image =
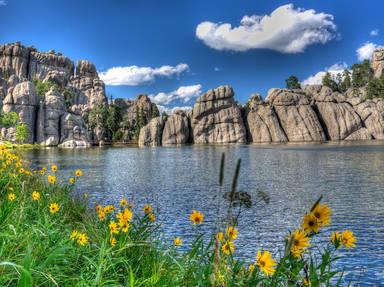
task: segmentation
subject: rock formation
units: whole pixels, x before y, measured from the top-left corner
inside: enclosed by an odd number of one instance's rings
[[[374,77],[379,78],[382,76],[384,69],[384,48],[378,48],[380,49],[376,49],[373,54],[372,59],[371,67],[372,67],[374,73]]]
[[[168,118],[164,126],[162,137],[162,145],[181,144],[185,144],[190,142],[190,126],[188,116],[186,112],[181,110],[177,110],[170,116]]]
[[[272,105],[279,119],[281,125],[289,141],[295,142],[324,141],[326,138],[323,129],[315,112],[310,104],[310,100],[303,90],[271,89],[267,95],[266,102]]]
[[[91,62],[83,60],[78,61],[76,68],[70,59],[54,51],[40,52],[34,48],[24,46],[17,42],[0,46],[0,97],[2,104],[2,109],[5,113],[13,111],[19,115],[20,122],[27,124],[29,136],[26,142],[31,143],[38,143],[43,145],[54,146],[61,144],[65,146],[89,146],[91,135],[96,141],[100,140],[96,135],[96,131],[89,131],[87,124],[89,111],[97,105],[107,104],[105,93],[105,85],[99,78],[95,67]],[[2,128],[1,137],[8,140],[14,140],[15,132],[11,129],[6,130]],[[47,85],[50,90],[38,95],[33,81]]]
[[[263,102],[262,97],[258,94],[256,94],[251,96],[250,100],[248,101],[248,105],[245,109],[244,117],[248,135],[248,142],[258,143],[279,142],[287,142],[288,140],[283,130],[280,125],[279,121],[275,112],[273,106]]]
[[[163,121],[161,117],[156,117],[151,120],[147,125],[141,128],[139,137],[138,142],[139,146],[160,146],[161,144],[162,135],[163,127]]]
[[[197,99],[192,111],[191,120],[191,124],[194,143],[246,143],[246,133],[240,109],[234,98],[234,93],[232,88],[228,86],[222,86],[208,91]]]

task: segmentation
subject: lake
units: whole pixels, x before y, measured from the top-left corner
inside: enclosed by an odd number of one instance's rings
[[[159,220],[163,224],[166,236],[165,240],[170,240],[175,236],[181,236],[187,244],[198,231],[188,221],[190,211],[194,209],[200,210],[205,213],[206,225],[199,227],[200,231],[213,232],[219,214],[225,213],[226,203],[218,184],[221,153],[226,152],[225,180],[225,189],[229,190],[237,159],[242,159],[239,181],[239,189],[250,193],[254,202],[258,199],[257,189],[267,193],[270,198],[269,204],[260,202],[243,211],[239,220],[239,236],[236,242],[236,256],[254,261],[256,250],[264,248],[277,253],[283,249],[283,241],[289,231],[294,229],[300,225],[302,216],[307,212],[320,195],[324,195],[323,202],[327,202],[334,211],[330,230],[339,230],[347,228],[353,231],[357,238],[357,246],[354,250],[340,252],[343,257],[338,268],[346,268],[347,277],[364,286],[384,286],[384,142],[373,141],[369,143],[348,143],[261,145],[194,145],[177,147],[140,148],[130,147],[118,148],[111,147],[83,149],[66,149],[50,148],[24,151],[25,155],[36,165],[57,164],[63,173],[67,173],[77,168],[83,169],[85,175],[77,185],[77,189],[89,193],[90,204],[118,203],[122,197],[134,202],[140,208],[146,203],[150,203],[154,206]],[[328,240],[329,231],[317,240]]]

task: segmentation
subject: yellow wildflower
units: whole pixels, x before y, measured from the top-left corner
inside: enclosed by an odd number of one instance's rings
[[[116,238],[112,237],[111,236],[110,241],[111,246],[115,246],[116,244]]]
[[[128,203],[126,199],[121,199],[120,204],[121,207],[125,207]]]
[[[235,247],[233,242],[229,240],[227,240],[222,246],[221,250],[223,250],[221,251],[228,255],[232,254],[234,251]]]
[[[204,214],[200,212],[198,212],[195,210],[194,209],[191,215],[190,214],[190,219],[193,223],[194,225],[198,224],[202,224],[203,222]]]
[[[233,240],[237,238],[238,230],[235,228],[231,226],[230,226],[226,229],[226,233],[229,239],[232,240]]]
[[[60,208],[58,204],[56,203],[51,203],[49,207],[51,215],[52,214],[54,214],[58,212]]]
[[[331,221],[331,217],[332,211],[327,204],[323,204],[319,203],[314,209],[311,213],[316,217],[321,228],[323,226],[329,225]]]
[[[78,234],[77,243],[82,246],[83,246],[87,244],[89,240],[86,234],[82,233],[80,233]]]
[[[104,207],[104,211],[107,215],[108,214],[114,211],[114,206],[112,205],[108,205]]]
[[[119,230],[119,228],[116,222],[114,221],[110,221],[109,226],[110,233],[112,234],[115,233],[113,234],[118,234]]]
[[[265,251],[262,253],[259,251],[258,250],[256,264],[265,275],[268,276],[273,275],[275,271],[276,260],[273,259],[271,253],[267,251]]]
[[[313,232],[316,233],[318,233],[320,228],[318,220],[312,213],[309,213],[304,216],[303,224],[302,222],[302,227],[307,234],[309,234]]]
[[[294,256],[298,258],[301,257],[302,254],[305,249],[306,248],[310,246],[310,240],[307,236],[305,232],[301,230],[295,230],[295,232],[293,234],[293,241],[292,243],[291,252]]]
[[[13,193],[9,193],[8,196],[8,200],[10,201],[14,201],[16,199],[16,195]]]
[[[255,267],[255,265],[254,264],[250,264],[248,267],[248,272],[251,273],[254,271]]]
[[[356,246],[355,241],[356,243],[356,239],[352,231],[349,231],[347,228],[346,230],[342,232],[341,237],[341,242],[347,249],[352,248]]]
[[[100,221],[104,221],[106,216],[105,215],[105,214],[102,210],[98,212],[98,216]]]
[[[52,165],[51,168],[52,171],[55,172],[58,170],[57,166],[56,165]]]
[[[70,236],[70,240],[74,241],[75,240],[78,238],[79,234],[80,233],[76,230],[73,230]]]
[[[32,193],[32,197],[33,201],[37,201],[40,200],[41,196],[39,192],[35,191],[33,192]]]
[[[337,249],[341,242],[341,233],[339,232],[332,232],[330,236],[330,239],[333,244]]]
[[[222,232],[218,232],[216,235],[216,239],[219,243],[220,242],[224,239],[224,233]]]
[[[128,231],[130,226],[128,222],[124,221],[119,221],[119,228],[120,226],[121,230],[123,233],[127,233]]]
[[[48,182],[51,184],[55,184],[57,180],[55,176],[51,175],[48,175]]]
[[[156,219],[155,215],[152,213],[150,213],[148,217],[150,221],[154,222]]]
[[[78,177],[79,177],[83,176],[83,172],[79,169],[78,168],[75,172],[75,176]]]
[[[182,239],[180,237],[176,237],[175,239],[174,237],[174,246],[176,246],[177,247],[182,245]]]
[[[145,214],[148,214],[152,213],[152,206],[150,204],[146,204],[145,206],[144,204],[143,210]]]
[[[76,181],[76,179],[72,177],[69,179],[69,183],[72,184],[74,184]]]

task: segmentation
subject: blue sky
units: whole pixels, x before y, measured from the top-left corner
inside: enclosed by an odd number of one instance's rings
[[[20,41],[27,45],[33,45],[44,52],[53,49],[60,52],[74,60],[87,59],[94,63],[107,83],[107,93],[117,97],[133,98],[140,93],[152,95],[154,101],[168,108],[179,106],[192,106],[198,94],[223,84],[232,84],[238,101],[244,104],[252,92],[259,92],[265,97],[269,88],[284,86],[284,81],[290,74],[296,74],[302,82],[312,76],[311,83],[319,79],[316,73],[328,69],[339,70],[364,58],[369,56],[373,48],[383,43],[384,24],[382,20],[383,1],[356,1],[336,0],[309,1],[203,0],[123,0],[104,1],[54,0],[0,0],[0,43]]]

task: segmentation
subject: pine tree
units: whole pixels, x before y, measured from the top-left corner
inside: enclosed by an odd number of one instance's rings
[[[293,75],[292,75],[287,79],[286,80],[286,88],[289,89],[301,89],[301,85],[297,77]]]
[[[337,82],[334,80],[330,72],[327,72],[324,77],[323,76],[322,83],[323,85],[328,87],[332,89],[332,91],[337,91],[339,90]]]

